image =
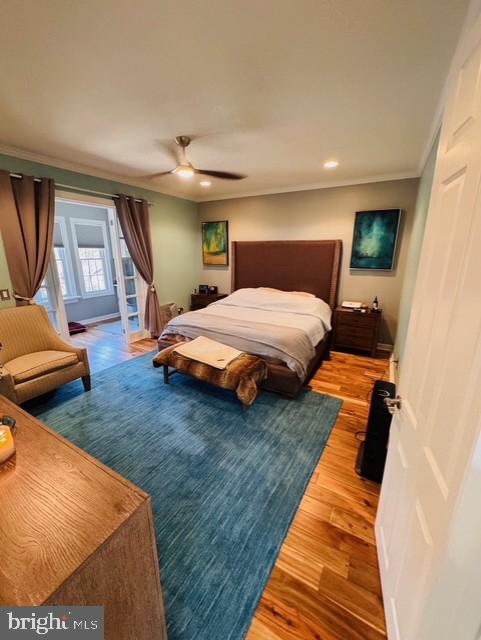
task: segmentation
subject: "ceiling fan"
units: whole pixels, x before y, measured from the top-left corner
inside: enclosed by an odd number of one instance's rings
[[[187,159],[186,154],[186,148],[191,144],[191,138],[188,136],[178,136],[174,139],[176,143],[181,149],[180,161],[174,169],[154,174],[148,177],[155,178],[170,174],[176,175],[182,178],[190,178],[196,175],[208,176],[228,180],[240,180],[245,178],[246,176],[241,174],[230,172],[199,169],[195,168]]]

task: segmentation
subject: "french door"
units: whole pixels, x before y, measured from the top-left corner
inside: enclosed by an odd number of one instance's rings
[[[140,276],[129,253],[116,213],[113,208],[109,208],[109,225],[115,265],[116,276],[115,287],[117,292],[123,332],[129,343],[150,336],[144,327],[144,314],[146,294],[146,284]]]
[[[476,640],[481,637],[481,253],[481,15],[477,15],[459,45],[447,87],[446,106],[423,246],[399,387],[400,408],[394,417],[376,527],[381,576],[389,639],[395,640]]]
[[[53,250],[52,255],[46,275],[35,297],[36,303],[44,306],[48,314],[49,318],[57,333],[65,339],[69,337],[68,323],[56,261]]]

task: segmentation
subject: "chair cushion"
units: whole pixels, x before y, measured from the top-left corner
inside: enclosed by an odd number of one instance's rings
[[[78,363],[78,356],[74,353],[50,350],[35,352],[15,358],[5,363],[4,367],[12,376],[15,384],[23,383],[38,377]]]

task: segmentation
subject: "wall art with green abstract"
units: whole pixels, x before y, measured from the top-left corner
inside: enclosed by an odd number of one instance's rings
[[[355,217],[354,232],[350,266],[351,269],[384,270],[388,271],[394,268],[397,241],[401,213],[401,209],[389,209],[387,210],[364,211],[356,212]]]
[[[211,221],[202,223],[202,243],[203,265],[228,265],[228,221]]]

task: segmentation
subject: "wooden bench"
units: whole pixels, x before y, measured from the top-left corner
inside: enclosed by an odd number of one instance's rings
[[[261,358],[247,354],[242,354],[223,369],[219,369],[183,356],[175,351],[177,343],[161,351],[153,358],[153,367],[163,367],[164,383],[168,384],[170,376],[174,373],[180,372],[218,387],[235,391],[240,402],[245,406],[251,406],[258,395],[260,385],[267,375],[267,365]]]

